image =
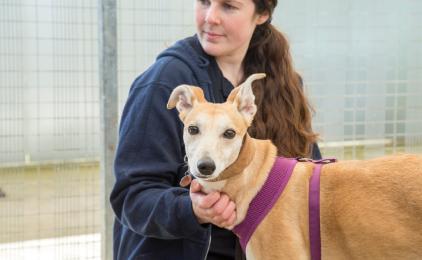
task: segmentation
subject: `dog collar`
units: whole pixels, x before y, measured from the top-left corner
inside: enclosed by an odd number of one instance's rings
[[[233,228],[233,232],[239,237],[239,241],[243,250],[246,251],[246,246],[251,236],[259,224],[271,209],[286,186],[290,178],[297,161],[296,159],[277,157],[275,162],[263,186],[251,202],[248,209],[245,219],[239,224]]]

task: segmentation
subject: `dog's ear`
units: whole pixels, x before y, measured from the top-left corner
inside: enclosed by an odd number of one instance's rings
[[[197,102],[206,102],[202,89],[198,87],[187,85],[180,85],[174,89],[171,94],[168,101],[167,105],[167,109],[172,109],[176,107],[180,114],[184,114],[190,111]]]
[[[248,123],[251,123],[256,112],[257,108],[255,102],[255,97],[252,90],[252,82],[258,79],[264,78],[267,75],[263,73],[256,73],[258,74],[253,74],[246,79],[246,81],[234,89],[232,91],[229,96],[227,100],[236,104],[239,111],[244,117]]]

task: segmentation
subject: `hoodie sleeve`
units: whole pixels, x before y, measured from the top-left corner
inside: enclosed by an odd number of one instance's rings
[[[115,172],[116,182],[110,197],[112,207],[119,222],[134,232],[147,237],[152,237],[161,239],[194,238],[195,234],[202,238],[207,229],[199,224],[193,212],[188,190],[178,187],[179,178],[184,175],[186,169],[184,161],[184,149],[182,135],[182,125],[175,110],[167,110],[166,105],[172,89],[164,84],[154,83],[143,85],[137,80],[132,88],[123,112],[120,125],[119,142],[115,160]]]

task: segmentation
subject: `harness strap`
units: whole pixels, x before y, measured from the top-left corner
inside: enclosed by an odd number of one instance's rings
[[[321,246],[320,223],[320,173],[322,165],[320,164],[315,164],[314,170],[310,180],[309,187],[309,230],[310,242],[311,260],[321,260]]]
[[[291,176],[293,169],[297,162],[296,158],[287,158],[277,157],[276,161],[266,181],[261,189],[250,203],[245,219],[239,224],[233,228],[233,232],[239,237],[240,244],[244,252],[246,252],[246,246],[251,236],[257,227],[274,205],[286,186]]]
[[[311,260],[321,260],[321,243],[320,220],[320,178],[322,166],[324,164],[332,163],[338,161],[334,158],[326,158],[319,160],[314,160],[306,158],[297,158],[298,161],[307,162],[311,162],[315,164],[314,168],[313,173],[310,179],[309,186],[309,230],[310,246]]]
[[[315,164],[314,170],[309,183],[309,230],[310,242],[311,260],[321,260],[321,246],[320,223],[320,177],[322,165],[338,161],[334,158],[329,158],[318,160],[314,160],[306,158],[289,158],[277,157],[276,161],[266,181],[261,189],[250,203],[245,219],[239,224],[233,228],[233,232],[239,237],[240,244],[244,252],[246,252],[246,246],[251,236],[259,224],[274,205],[286,186],[290,178],[294,168],[297,162],[311,162]]]

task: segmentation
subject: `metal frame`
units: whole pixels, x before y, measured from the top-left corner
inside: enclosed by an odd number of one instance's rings
[[[101,158],[100,162],[101,176],[101,203],[103,207],[101,235],[101,259],[106,260],[113,259],[112,233],[114,216],[109,201],[109,196],[114,182],[113,165],[114,157],[117,143],[118,125],[118,106],[117,51],[117,8],[116,0],[99,0],[99,62],[100,104],[101,150]]]

